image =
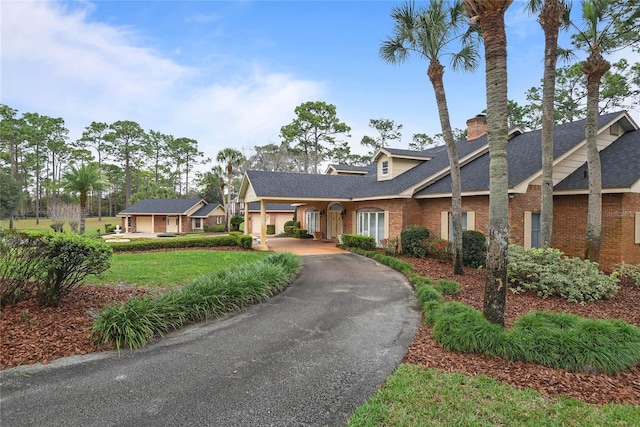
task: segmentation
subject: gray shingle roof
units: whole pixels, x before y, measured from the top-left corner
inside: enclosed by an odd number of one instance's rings
[[[206,204],[189,216],[194,217],[201,217],[205,218],[209,216],[213,210],[215,210],[221,204]]]
[[[201,199],[144,199],[139,202],[130,206],[119,213],[118,215],[135,214],[183,214],[191,208],[201,201]]]
[[[509,188],[512,188],[538,171],[542,168],[541,155],[541,129],[515,136],[509,141],[507,149],[507,156],[509,172]],[[488,191],[489,187],[489,169],[490,157],[488,153],[461,168],[461,183],[463,192]],[[575,122],[558,125],[554,128],[554,159],[560,156],[585,139],[585,119]],[[451,193],[451,177],[448,175],[442,179],[419,192],[418,195]],[[617,112],[599,116],[598,126],[602,127],[621,113]]]
[[[628,188],[640,179],[640,129],[635,131],[627,132],[607,147],[600,152],[602,176],[602,188]],[[587,162],[577,169],[554,187],[555,189],[560,190],[588,189]]]

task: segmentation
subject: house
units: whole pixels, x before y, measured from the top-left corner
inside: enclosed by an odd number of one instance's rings
[[[372,163],[365,167],[330,165],[325,174],[317,175],[281,172],[247,171],[240,186],[239,201],[246,204],[259,203],[266,213],[267,203],[287,203],[296,205],[301,226],[310,232],[319,231],[326,238],[336,240],[342,233],[354,233],[373,237],[379,244],[383,238],[399,237],[402,229],[411,224],[419,224],[428,228],[433,236],[448,239],[450,235],[451,181],[447,152],[444,145],[420,151],[383,147],[373,156]],[[598,118],[598,144],[601,156],[603,193],[603,223],[601,247],[601,268],[610,269],[618,262],[640,263],[640,130],[628,113],[623,111],[603,115]],[[585,120],[555,126],[554,132],[554,225],[553,246],[572,256],[584,255],[587,216],[588,180],[586,169]],[[509,169],[509,218],[510,242],[532,248],[538,245],[540,213],[541,171],[541,130],[527,132],[515,127],[510,132],[507,152]],[[461,167],[463,228],[479,230],[486,235],[488,227],[489,183],[489,150],[486,132],[486,117],[479,115],[467,121],[467,140],[456,143]]]
[[[147,232],[151,233],[172,232],[181,233],[204,230],[204,225],[225,224],[225,211],[221,205],[209,204],[201,199],[145,199],[119,212],[116,216],[122,218],[122,228],[127,232]]]

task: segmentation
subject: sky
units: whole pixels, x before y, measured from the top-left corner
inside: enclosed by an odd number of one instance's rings
[[[0,102],[20,111],[64,118],[71,140],[79,138],[84,128],[94,121],[111,123],[118,120],[133,120],[145,129],[197,140],[206,157],[215,159],[218,151],[231,146],[251,156],[253,146],[279,142],[280,128],[295,119],[294,108],[307,101],[321,101],[336,105],[338,118],[351,127],[350,137],[344,137],[358,155],[369,151],[359,145],[363,135],[377,136],[377,131],[369,126],[369,119],[388,119],[403,125],[402,140],[391,145],[406,149],[415,133],[434,135],[441,132],[433,90],[426,73],[428,63],[415,55],[401,65],[388,65],[379,58],[379,45],[394,31],[390,11],[402,1],[13,1],[1,0],[0,5]],[[507,32],[509,98],[525,105],[525,91],[533,86],[539,86],[543,69],[543,33],[535,18],[525,12],[523,2],[515,1],[506,14]],[[459,73],[447,66],[444,81],[453,128],[465,129],[467,120],[486,109],[483,65],[475,73]],[[561,36],[560,44],[568,48],[568,35]],[[631,116],[640,124],[637,109]]]

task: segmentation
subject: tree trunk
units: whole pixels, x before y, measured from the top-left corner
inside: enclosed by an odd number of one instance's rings
[[[87,204],[87,191],[80,191],[80,216],[79,235],[84,235],[85,231],[86,220]]]
[[[437,59],[433,59],[430,64],[427,73],[432,83],[434,89],[442,131],[444,137],[448,155],[450,167],[452,183],[452,220],[453,234],[454,256],[454,274],[463,275],[462,220],[461,187],[460,170],[456,144],[452,132],[443,80],[444,68]]]
[[[558,0],[545,0],[540,15],[539,21],[545,35],[545,55],[543,85],[542,116],[542,175],[541,198],[540,233],[540,243],[543,248],[552,247],[553,207],[553,154],[554,109],[557,54],[557,44],[559,29],[562,21],[563,11],[562,6]]]
[[[130,154],[128,151],[125,155],[125,208],[129,207],[130,203],[131,193],[131,188],[132,184],[131,181],[130,158]]]
[[[479,22],[484,35],[486,74],[487,120],[488,139],[490,155],[490,172],[489,225],[487,259],[487,274],[484,297],[483,311],[484,317],[492,323],[504,326],[504,315],[506,304],[509,227],[508,220],[508,179],[507,148],[508,134],[507,61],[506,38],[504,20],[505,9],[490,10],[482,14]]]
[[[585,129],[587,153],[587,163],[589,184],[588,209],[585,258],[595,262],[599,262],[600,254],[602,211],[602,190],[600,157],[597,144],[599,90],[601,78],[611,66],[600,54],[597,45],[583,64],[582,69],[587,79],[587,104]]]

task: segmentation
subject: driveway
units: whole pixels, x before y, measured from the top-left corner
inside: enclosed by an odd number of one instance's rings
[[[44,366],[38,365],[5,370],[1,374],[0,417],[3,427],[23,425],[82,426],[100,425],[149,426],[342,426],[353,411],[373,394],[400,362],[413,338],[419,322],[413,291],[402,275],[369,259],[348,253],[304,256],[302,275],[283,293],[230,318],[196,325],[135,351],[111,352],[61,359]]]

